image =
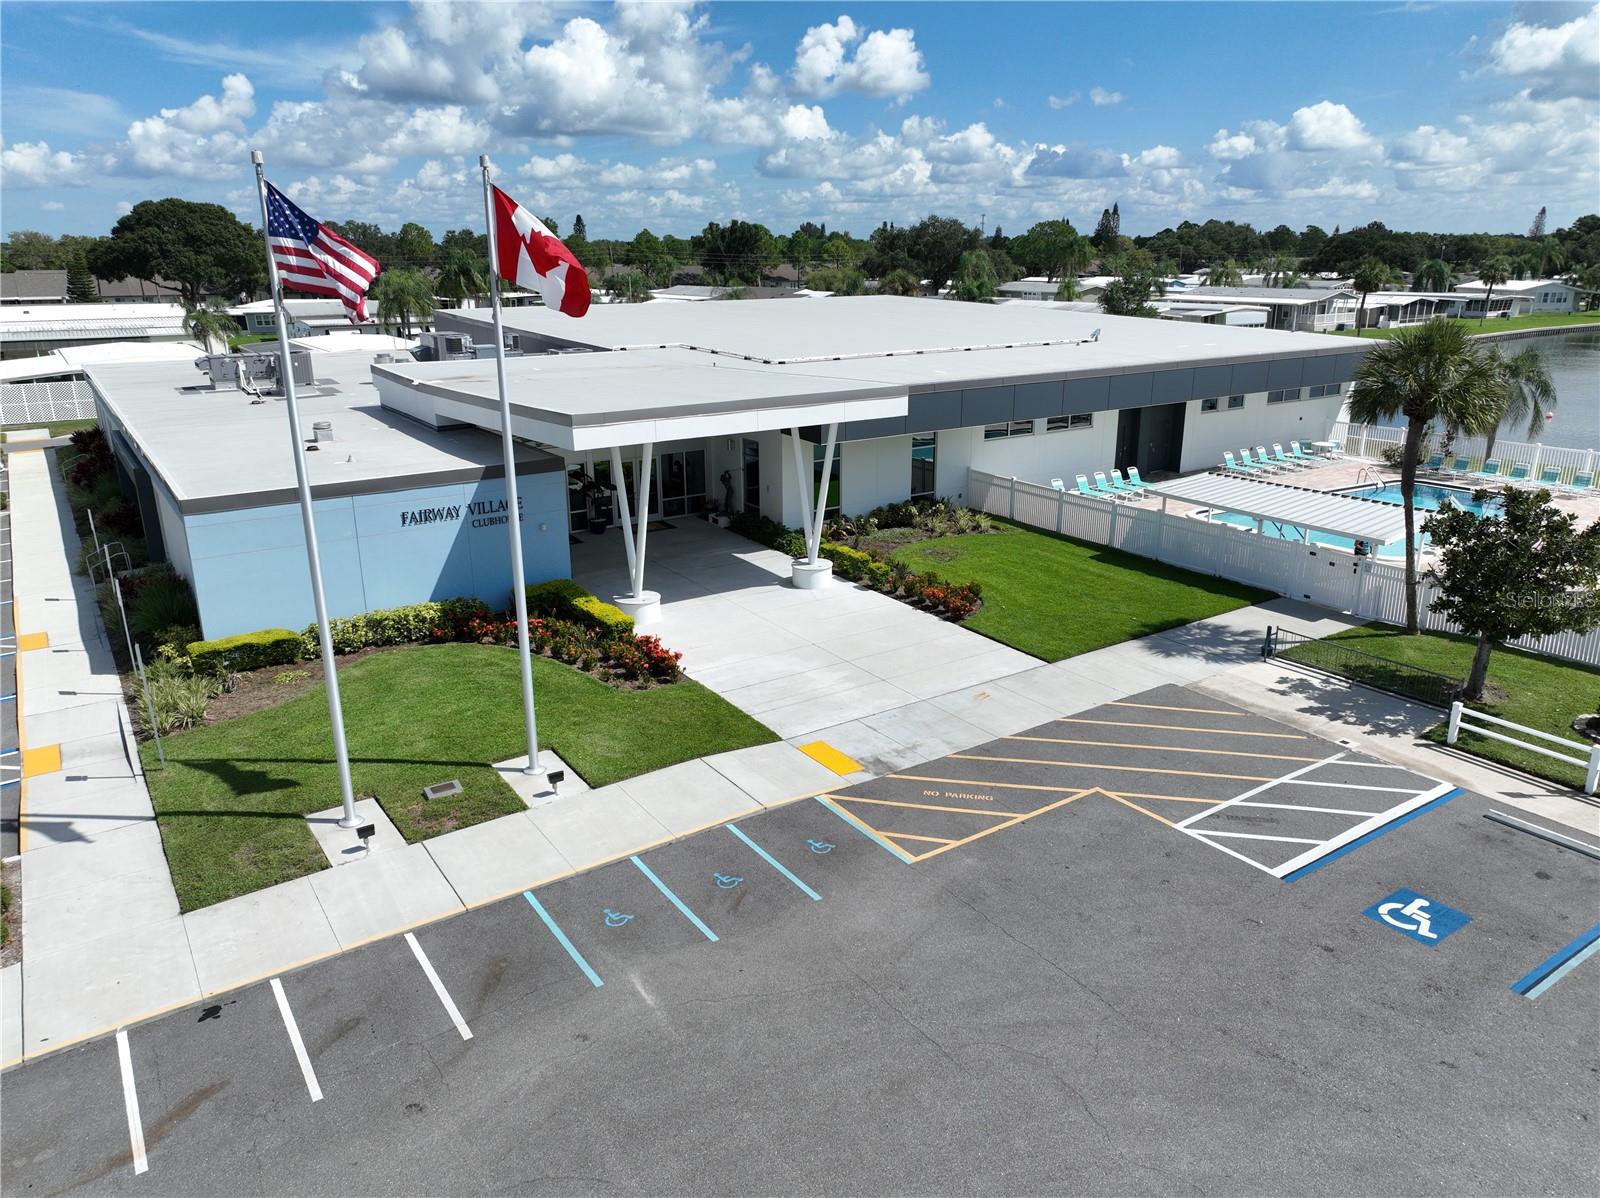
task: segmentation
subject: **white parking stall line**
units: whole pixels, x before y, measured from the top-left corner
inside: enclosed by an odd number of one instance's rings
[[[1180,830],[1188,831],[1189,826],[1233,805],[1252,798],[1274,787],[1299,778],[1303,775],[1323,766],[1341,759],[1345,754],[1341,751],[1244,792],[1239,795],[1177,822],[1174,826]]]
[[[1409,800],[1377,814],[1298,856],[1280,864],[1271,871],[1275,876],[1284,877],[1403,817],[1412,811],[1425,806],[1457,789],[1452,783],[1443,782],[1426,791],[1414,792]]]
[[[1295,785],[1348,790],[1404,794],[1415,793],[1414,788],[1409,786],[1405,787],[1374,786],[1361,784],[1321,781],[1298,778],[1294,780]],[[1280,779],[1279,783],[1288,779]]]
[[[1314,839],[1225,831],[1204,831],[1191,833],[1196,836],[1215,837],[1312,845],[1323,845],[1324,841]]]
[[[280,978],[272,977],[270,984],[295,1055],[303,1075],[312,1102],[320,1101],[323,1095],[296,1021],[290,1008]]]
[[[1355,816],[1365,819],[1372,816],[1375,812],[1347,809],[1307,806],[1296,804],[1245,801],[1235,804],[1240,807],[1261,808],[1310,812],[1320,814],[1329,814]]]
[[[1204,844],[1209,848],[1222,852],[1272,876],[1277,876],[1272,868],[1215,840],[1210,838],[1211,834],[1193,831],[1185,829],[1185,834]]]
[[[471,1040],[474,1036],[463,1018],[458,1008],[413,934],[408,932],[405,939],[429,980],[434,990],[463,1040]]]
[[[134,1171],[136,1175],[148,1171],[148,1165],[141,1118],[132,1067],[131,1058],[126,1029],[118,1029],[116,1038]]]

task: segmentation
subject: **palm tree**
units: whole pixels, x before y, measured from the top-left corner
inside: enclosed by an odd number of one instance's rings
[[[1539,243],[1537,250],[1539,261],[1539,273],[1541,277],[1553,278],[1567,265],[1567,257],[1565,247],[1558,239],[1552,236],[1546,236]]]
[[[1064,273],[1055,292],[1055,299],[1059,301],[1072,301],[1080,298],[1081,292],[1077,276],[1073,273]]]
[[[1537,349],[1529,348],[1509,358],[1502,357],[1497,350],[1493,351],[1500,364],[1504,388],[1499,420],[1487,435],[1485,458],[1491,457],[1497,433],[1501,423],[1525,423],[1528,439],[1535,440],[1541,436],[1545,425],[1545,412],[1554,408],[1557,402],[1557,393]]]
[[[409,337],[413,318],[424,323],[433,312],[435,291],[433,281],[419,269],[403,268],[383,271],[372,284],[368,294],[377,303],[379,320],[387,328],[398,328],[402,336]]]
[[[201,340],[207,353],[226,351],[230,337],[238,335],[241,330],[239,324],[225,312],[222,301],[214,298],[199,304],[184,303],[184,314],[182,326],[186,333]]]
[[[920,280],[910,270],[898,268],[891,271],[881,279],[877,290],[880,295],[916,296],[921,294],[922,289]]]
[[[1453,272],[1450,264],[1442,259],[1435,257],[1424,261],[1414,273],[1414,290],[1421,291],[1444,292],[1448,291],[1453,280]]]
[[[1230,258],[1221,263],[1208,264],[1203,274],[1206,286],[1228,286],[1236,287],[1242,285],[1242,273],[1237,262]]]
[[[1566,276],[1566,281],[1580,291],[1580,310],[1592,310],[1600,301],[1600,264],[1589,264],[1570,271]]]
[[[488,290],[486,275],[487,260],[465,249],[457,247],[446,250],[441,257],[437,285],[437,293],[452,300],[459,307],[467,297],[480,295]]]
[[[1362,323],[1365,317],[1366,300],[1371,293],[1383,290],[1393,284],[1393,273],[1386,263],[1375,257],[1369,256],[1358,263],[1352,274],[1351,286],[1361,294],[1357,317],[1357,336],[1362,335]]]
[[[1062,256],[1060,266],[1063,278],[1072,277],[1088,269],[1094,261],[1095,248],[1089,237],[1075,232],[1064,239]]]
[[[1511,262],[1503,256],[1496,256],[1483,263],[1478,272],[1479,281],[1487,285],[1487,290],[1485,295],[1483,315],[1480,319],[1480,328],[1486,321],[1494,288],[1508,281],[1512,276],[1514,269]]]
[[[1438,317],[1422,325],[1397,331],[1392,338],[1368,351],[1356,369],[1349,404],[1351,422],[1375,425],[1402,415],[1408,420],[1400,468],[1406,545],[1405,582],[1407,632],[1418,633],[1417,585],[1414,492],[1417,464],[1427,427],[1435,421],[1469,435],[1486,435],[1498,425],[1506,399],[1505,375],[1499,357],[1472,340],[1461,324]]]
[[[1298,286],[1301,280],[1300,272],[1296,267],[1293,259],[1285,255],[1277,254],[1268,259],[1263,272],[1263,286],[1285,288]]]

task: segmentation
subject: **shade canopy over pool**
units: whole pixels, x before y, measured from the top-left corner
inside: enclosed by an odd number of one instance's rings
[[[1169,498],[1258,519],[1381,545],[1405,541],[1403,508],[1383,501],[1222,474],[1204,473],[1158,483],[1152,493],[1163,498],[1163,510]]]

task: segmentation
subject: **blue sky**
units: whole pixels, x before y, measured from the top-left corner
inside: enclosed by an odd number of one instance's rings
[[[5,231],[104,232],[133,201],[168,195],[218,201],[254,218],[248,148],[263,148],[272,178],[317,217],[450,227],[482,224],[472,165],[487,151],[505,188],[567,227],[581,211],[593,236],[631,236],[641,225],[682,235],[735,215],[785,231],[810,218],[863,235],[882,220],[909,221],[934,211],[1013,230],[1062,214],[1085,228],[1114,200],[1130,233],[1211,216],[1332,229],[1379,219],[1395,228],[1522,231],[1543,204],[1554,228],[1595,207],[1600,184],[1600,5],[1590,3],[964,4],[359,4],[49,4],[6,1],[0,40],[0,221]]]

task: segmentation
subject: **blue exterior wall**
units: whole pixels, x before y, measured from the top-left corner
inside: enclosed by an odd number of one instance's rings
[[[503,480],[495,480],[321,500],[315,502],[316,526],[329,614],[336,617],[430,600],[476,595],[498,611],[510,606],[510,559],[503,514],[492,510],[507,494]],[[184,521],[190,570],[205,637],[213,638],[273,627],[301,630],[315,619],[298,504],[186,516]],[[519,477],[525,580],[532,582],[571,575],[564,474],[556,471]],[[433,511],[437,518],[416,523],[413,514]],[[471,504],[484,504],[478,514],[468,509]]]

